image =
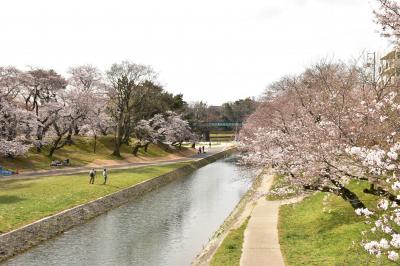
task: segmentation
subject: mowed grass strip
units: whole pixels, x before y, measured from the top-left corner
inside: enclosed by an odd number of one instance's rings
[[[61,211],[90,201],[144,181],[166,173],[189,164],[189,162],[178,163],[159,166],[150,166],[119,170],[109,170],[108,185],[102,185],[103,181],[101,171],[97,171],[97,176],[94,185],[88,185],[89,179],[88,174],[82,174],[61,176],[47,177],[38,179],[24,180],[16,180],[0,181],[0,233],[4,233],[32,222]]]
[[[231,230],[227,236],[226,236],[221,245],[216,252],[213,257],[210,265],[213,266],[227,266],[227,265],[231,266],[240,265],[240,260],[242,252],[242,248],[244,239],[244,232],[247,226],[249,218],[246,219],[246,220],[239,228]]]
[[[286,176],[277,174],[274,177],[273,183],[270,189],[270,192],[267,194],[266,199],[270,201],[280,200],[289,199],[297,196],[300,194],[296,186],[292,185]],[[286,189],[287,192],[289,188],[293,192],[287,193],[279,193],[280,188],[281,189]]]
[[[73,138],[74,145],[67,145],[54,153],[53,158],[47,157],[49,147],[45,146],[41,153],[37,153],[33,148],[29,153],[24,156],[16,158],[0,158],[0,166],[11,169],[28,170],[55,169],[49,165],[54,160],[63,160],[68,158],[71,162],[71,166],[84,166],[96,160],[113,160],[118,161],[130,158],[137,158],[132,153],[132,147],[123,144],[121,147],[121,157],[116,157],[111,155],[114,147],[114,140],[113,136],[105,136],[99,137],[96,143],[96,154],[93,150],[94,145],[94,141],[93,137],[75,136]],[[150,144],[147,153],[142,149],[138,152],[138,157],[151,158],[156,158],[168,156],[170,154],[155,144]]]
[[[279,214],[279,225],[278,225],[281,248],[286,264],[291,266],[296,265],[393,265],[385,257],[378,259],[367,255],[360,245],[361,235],[361,231],[371,228],[364,223],[364,219],[355,215],[354,210],[349,204],[338,197],[333,195],[324,200],[324,193],[317,193],[296,204],[281,206]],[[353,184],[349,186],[363,201],[369,207],[376,206],[377,197],[365,194],[361,190],[368,186],[364,183],[361,184]]]

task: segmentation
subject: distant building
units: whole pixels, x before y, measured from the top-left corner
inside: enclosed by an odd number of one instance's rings
[[[399,48],[395,48],[387,54],[381,58],[381,65],[380,70],[379,72],[383,82],[392,83],[399,79],[400,75],[400,50]]]

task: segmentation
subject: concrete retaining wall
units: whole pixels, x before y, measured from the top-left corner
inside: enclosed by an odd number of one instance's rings
[[[106,196],[84,204],[66,210],[52,216],[47,217],[25,226],[7,233],[0,235],[0,262],[5,260],[61,233],[75,226],[83,223],[90,219],[95,217],[123,204],[134,198],[142,195],[161,186],[165,185],[178,178],[186,176],[195,170],[224,157],[233,153],[235,149],[229,149],[202,159],[195,161],[190,164],[173,171],[143,182]]]

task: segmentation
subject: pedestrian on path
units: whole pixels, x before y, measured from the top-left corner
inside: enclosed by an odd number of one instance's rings
[[[205,153],[205,146],[202,146],[202,152]]]
[[[92,169],[89,173],[90,178],[89,183],[90,184],[94,184],[96,172],[95,169]]]
[[[104,167],[103,172],[104,181],[103,185],[107,185],[106,184],[108,177],[107,169],[105,168]]]
[[[202,150],[200,146],[198,149],[198,154],[201,154],[202,152]]]
[[[209,148],[211,148],[211,140],[209,143]]]

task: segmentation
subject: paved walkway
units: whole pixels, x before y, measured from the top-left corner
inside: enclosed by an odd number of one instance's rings
[[[240,265],[245,266],[278,266],[285,265],[280,249],[277,224],[278,224],[279,205],[293,203],[301,199],[297,198],[283,201],[267,201],[263,195],[257,202],[255,207],[252,212],[251,216],[244,234],[244,240]],[[271,175],[263,179],[263,185],[269,190],[272,184],[273,176]]]
[[[0,181],[11,180],[36,178],[40,178],[46,176],[66,175],[73,174],[85,173],[89,171],[94,168],[120,169],[124,169],[140,167],[147,166],[161,165],[165,165],[180,162],[188,161],[192,161],[207,157],[226,149],[230,146],[221,145],[207,149],[205,154],[195,154],[187,157],[183,157],[175,159],[160,160],[148,162],[128,163],[124,164],[108,165],[100,165],[97,167],[90,166],[76,167],[58,169],[33,171],[27,171],[17,175],[7,176],[0,176]]]

